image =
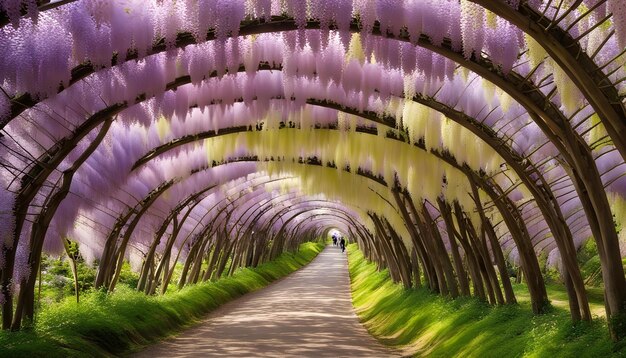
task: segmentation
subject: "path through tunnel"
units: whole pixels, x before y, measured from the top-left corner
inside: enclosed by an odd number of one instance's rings
[[[258,356],[325,356],[329,357],[346,356],[373,357],[394,356],[394,352],[383,347],[371,337],[361,325],[352,310],[346,259],[338,247],[328,246],[310,265],[285,279],[227,304],[210,314],[203,322],[173,339],[139,352],[138,357],[173,356],[239,356],[243,357]]]

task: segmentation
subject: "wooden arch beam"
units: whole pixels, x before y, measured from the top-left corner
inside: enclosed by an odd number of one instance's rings
[[[626,159],[626,109],[623,104],[617,89],[601,69],[570,34],[560,27],[555,25],[549,17],[543,16],[534,9],[525,1],[521,1],[518,10],[510,6],[503,1],[483,0],[470,0],[510,22],[529,35],[542,46],[554,61],[558,64],[584,95],[600,118],[612,140],[622,157]]]

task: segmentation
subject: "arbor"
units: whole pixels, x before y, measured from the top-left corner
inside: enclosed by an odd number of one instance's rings
[[[2,252],[0,261],[3,327],[19,329],[23,315],[31,317],[36,268],[43,250],[60,254],[66,236],[79,243],[82,256],[101,261],[95,284],[113,290],[120,266],[128,259],[142,266],[138,289],[151,293],[168,286],[175,261],[185,262],[184,284],[214,278],[239,266],[254,265],[331,228],[353,233],[368,257],[391,269],[393,278],[409,286],[423,281],[435,291],[454,296],[473,293],[496,304],[515,301],[506,283],[505,259],[521,266],[533,298],[533,311],[540,313],[547,300],[537,258],[541,252],[558,263],[568,294],[573,321],[591,319],[575,250],[592,236],[598,248],[612,337],[621,339],[626,289],[615,222],[623,224],[626,189],[624,80],[625,15],[619,0],[579,1],[552,5],[550,1],[335,1],[330,2],[212,1],[96,2],[11,0],[2,4],[0,16],[0,48],[11,54],[0,59],[3,96],[0,100],[2,172]],[[14,297],[19,298],[13,318]]]

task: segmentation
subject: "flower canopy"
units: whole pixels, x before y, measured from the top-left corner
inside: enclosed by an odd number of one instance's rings
[[[128,260],[146,278],[137,288],[152,293],[158,285],[167,286],[169,268],[179,260],[191,271],[185,284],[223,274],[230,257],[230,270],[260,263],[301,242],[338,231],[358,242],[369,258],[390,269],[393,278],[408,286],[419,284],[422,276],[432,290],[453,296],[473,294],[495,303],[514,301],[504,266],[506,261],[525,272],[535,313],[539,312],[548,299],[539,267],[540,257],[564,275],[574,320],[591,318],[575,250],[592,236],[599,249],[609,317],[618,317],[626,306],[626,284],[621,259],[625,252],[626,207],[626,3],[622,0],[543,1],[529,0],[4,0],[0,1],[0,209],[0,299],[4,327],[20,325],[41,253],[62,254],[65,240],[77,242],[84,259],[99,266],[96,285],[113,289],[121,262]]]

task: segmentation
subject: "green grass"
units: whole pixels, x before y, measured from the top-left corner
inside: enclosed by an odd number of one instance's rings
[[[322,244],[306,243],[295,253],[285,253],[275,260],[253,269],[240,269],[232,276],[213,282],[197,284],[163,296],[148,296],[123,286],[110,295],[100,291],[93,291],[83,296],[78,306],[71,296],[63,301],[43,308],[31,330],[16,332],[0,331],[0,357],[36,357],[109,356],[127,353],[156,340],[172,334],[193,323],[220,305],[246,293],[263,287],[272,281],[285,276],[310,262],[323,248]]]
[[[555,283],[547,283],[546,286],[547,293],[552,305],[558,309],[569,310],[569,305],[567,291],[563,285]],[[603,289],[600,287],[587,287],[586,290],[592,316],[604,318],[606,314],[603,299]],[[513,284],[513,288],[516,298],[520,304],[530,303],[530,296],[526,284]]]
[[[387,271],[378,272],[374,264],[367,262],[355,245],[350,245],[348,249],[350,275],[352,283],[353,304],[361,320],[371,333],[385,344],[401,349],[405,354],[434,357],[595,357],[626,356],[626,349],[623,344],[617,345],[610,341],[605,319],[595,319],[591,324],[583,322],[573,325],[566,310],[555,305],[547,314],[534,316],[527,301],[521,300],[521,304],[493,307],[474,298],[445,299],[424,289],[406,289],[391,281]]]

